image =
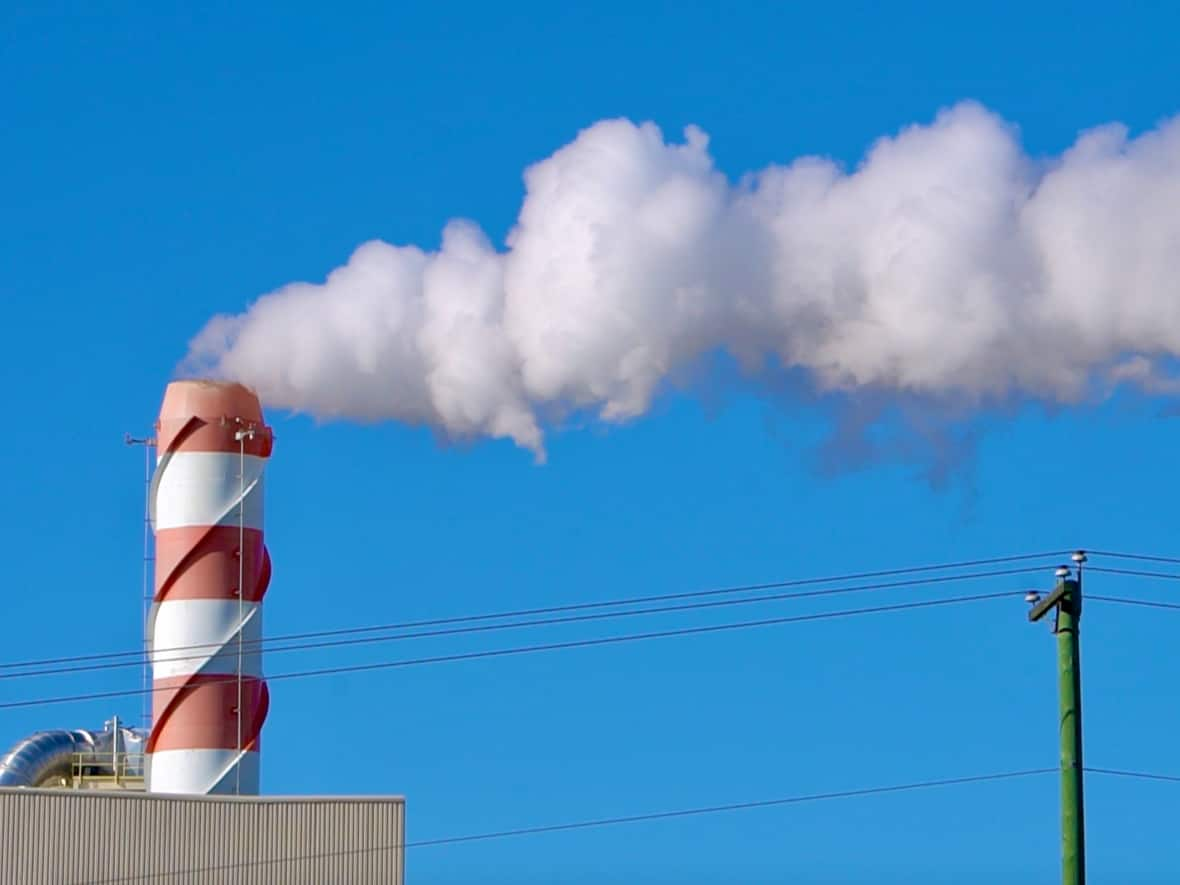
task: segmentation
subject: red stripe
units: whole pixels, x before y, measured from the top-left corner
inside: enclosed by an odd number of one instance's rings
[[[157,422],[157,443],[159,451],[240,453],[245,442],[245,454],[269,458],[273,448],[273,431],[259,420],[252,420],[230,416],[218,416],[206,417],[190,416],[182,419],[162,419]],[[254,433],[240,442],[236,437],[237,431],[253,429]]]
[[[244,599],[249,602],[261,601],[269,584],[271,569],[261,530],[247,528],[241,536],[237,526],[197,526],[158,530],[156,537],[156,601],[192,599],[237,599],[239,576],[239,541],[244,540],[241,569],[245,584]]]
[[[238,747],[238,681],[231,675],[203,675],[156,680],[153,684],[153,727],[146,746],[146,752],[180,749],[233,749]],[[260,748],[260,732],[268,713],[269,693],[265,680],[244,676],[241,681],[242,714],[241,731],[242,749],[256,751]]]

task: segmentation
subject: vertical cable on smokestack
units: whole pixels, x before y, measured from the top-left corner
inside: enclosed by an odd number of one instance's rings
[[[142,446],[144,450],[144,494],[141,611],[142,648],[144,656],[141,671],[142,687],[141,728],[150,729],[150,617],[153,594],[151,588],[152,544],[152,451],[156,445],[155,438],[136,438],[126,433],[124,444]]]
[[[151,696],[148,692],[151,670],[149,660],[151,636],[149,629],[152,599],[151,582],[151,563],[149,558],[151,549],[151,457],[152,447],[144,442],[144,541],[143,590],[139,596],[139,629],[143,630],[143,644],[144,662],[141,674],[144,694],[142,704],[139,709],[139,726],[143,728],[151,728]]]
[[[239,429],[235,434],[235,438],[239,443],[239,452],[238,549],[242,550],[245,546],[245,443],[247,437],[253,438],[253,430]],[[242,751],[243,741],[243,634],[239,629],[238,636],[236,725],[237,729],[237,750]],[[244,587],[244,557],[238,556],[238,588]],[[238,592],[239,624],[244,621],[244,594]],[[241,765],[236,767],[236,792],[241,794]]]
[[[153,593],[150,587],[151,557],[151,458],[153,446],[144,440],[144,504],[142,582],[141,603],[141,623],[144,660],[141,674],[143,694],[141,709],[141,727],[150,728],[150,696],[148,692],[150,677],[149,655],[150,651],[150,616]]]
[[[239,472],[238,526],[239,534],[239,551],[244,549],[245,505],[245,436],[240,429],[236,434],[240,449]],[[240,754],[242,748],[243,696],[242,686],[243,668],[243,635],[240,629],[237,634],[238,638],[236,722],[237,732],[236,746]],[[238,555],[238,588],[244,587],[244,557]],[[236,775],[235,793],[241,794],[241,765],[235,767]],[[243,622],[243,593],[238,592],[239,625]]]
[[[153,670],[153,725],[147,748],[147,788],[153,792],[255,794],[259,786],[259,739],[269,700],[261,666],[261,605],[270,577],[270,562],[263,540],[263,472],[273,442],[256,396],[242,385],[201,381],[181,381],[168,386],[158,425],[157,466],[152,485],[152,515],[156,538],[156,582],[151,621],[151,654]]]

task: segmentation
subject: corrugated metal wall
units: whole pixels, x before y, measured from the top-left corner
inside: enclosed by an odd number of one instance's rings
[[[404,800],[397,798],[361,798],[177,797],[146,794],[67,790],[32,790],[0,788],[0,882],[24,885],[121,882],[190,883],[325,885],[332,883],[404,883]]]

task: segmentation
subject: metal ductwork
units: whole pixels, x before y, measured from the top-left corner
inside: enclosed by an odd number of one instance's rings
[[[0,787],[35,787],[80,786],[85,782],[101,781],[117,785],[141,783],[143,776],[143,750],[147,735],[146,731],[121,726],[116,718],[107,722],[102,730],[57,730],[37,732],[20,741],[0,758]]]

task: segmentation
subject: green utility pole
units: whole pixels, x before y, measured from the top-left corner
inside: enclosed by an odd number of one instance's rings
[[[1081,610],[1081,584],[1079,580],[1063,579],[1064,594],[1059,606],[1056,630],[1058,647],[1060,717],[1063,878],[1064,885],[1085,885],[1083,770],[1079,638],[1079,625]]]
[[[1085,885],[1085,869],[1083,771],[1079,628],[1082,603],[1081,568],[1086,559],[1085,554],[1080,551],[1072,557],[1077,566],[1076,578],[1072,576],[1070,567],[1062,566],[1057,571],[1056,589],[1045,599],[1029,597],[1035,604],[1029,614],[1030,621],[1037,621],[1052,609],[1055,613],[1054,631],[1057,637],[1059,682],[1062,840],[1062,885]]]

